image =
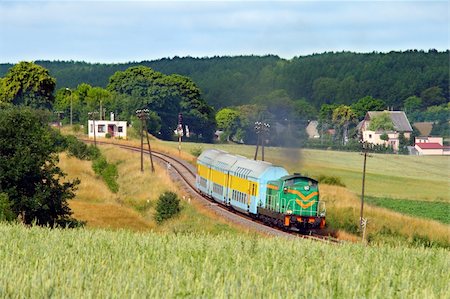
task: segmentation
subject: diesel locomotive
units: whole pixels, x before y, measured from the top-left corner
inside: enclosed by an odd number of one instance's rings
[[[318,182],[311,178],[297,174],[290,175],[283,167],[276,166],[268,162],[251,160],[242,156],[234,155],[214,148],[203,152],[197,159],[197,169],[196,186],[198,191],[220,203],[259,219],[268,224],[286,228],[306,229],[311,228],[325,228],[325,210],[323,202],[319,201],[319,195]]]

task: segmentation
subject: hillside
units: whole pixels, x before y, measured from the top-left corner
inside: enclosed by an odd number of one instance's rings
[[[303,98],[317,107],[325,103],[337,103],[350,104],[367,95],[382,99],[389,105],[397,109],[403,107],[403,102],[407,97],[420,94],[427,89],[436,86],[441,88],[445,99],[449,102],[449,51],[439,52],[432,50],[426,52],[413,50],[404,52],[376,53],[354,53],[348,52],[316,54],[308,56],[302,56],[287,60],[274,56],[244,56],[201,58],[183,57],[165,58],[160,60],[112,64],[97,64],[69,61],[36,61],[36,63],[47,68],[57,81],[57,88],[67,87],[74,88],[83,82],[95,86],[106,87],[110,76],[131,66],[145,65],[165,74],[177,73],[191,77],[199,86],[207,102],[217,109],[224,106],[239,105],[257,101],[271,93],[282,90],[289,97],[294,100]],[[0,64],[0,77],[5,74],[11,64]],[[430,102],[423,105],[429,106]]]

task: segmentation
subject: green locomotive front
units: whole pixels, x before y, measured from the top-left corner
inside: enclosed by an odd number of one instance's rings
[[[302,176],[297,174],[281,177],[280,179],[268,182],[265,200],[261,201],[258,208],[258,212],[263,220],[272,224],[284,227],[295,227],[299,229],[312,228],[324,228],[325,224],[325,211],[323,206],[319,199],[319,195],[318,182],[311,178]]]

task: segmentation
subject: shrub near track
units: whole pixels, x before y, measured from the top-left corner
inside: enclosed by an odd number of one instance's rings
[[[19,225],[0,224],[0,270],[0,297],[14,298],[19,297],[35,298],[52,297],[62,298],[107,297],[169,298],[180,297],[203,298],[276,298],[286,296],[294,298],[308,297],[319,298],[366,298],[370,297],[403,298],[445,298],[448,294],[448,278],[446,274],[450,266],[449,252],[441,249],[377,247],[367,247],[351,244],[337,246],[302,240],[289,240],[277,238],[262,238],[249,236],[194,234],[163,235],[154,233],[132,233],[128,231],[111,231],[79,229],[69,230],[38,228],[26,228]]]

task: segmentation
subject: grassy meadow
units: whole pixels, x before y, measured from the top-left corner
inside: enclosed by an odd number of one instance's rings
[[[34,227],[28,228],[15,224],[0,224],[0,279],[0,297],[9,298],[90,298],[94,297],[139,298],[278,298],[286,296],[296,298],[310,297],[321,298],[448,298],[448,270],[450,266],[449,251],[441,249],[413,248],[382,246],[367,247],[355,244],[330,245],[304,240],[292,240],[225,233],[217,235],[199,233],[185,234],[171,234],[141,233],[122,230],[116,231],[76,229],[65,230]]]
[[[366,195],[377,197],[382,197],[417,200],[450,202],[450,156],[413,156],[377,154],[371,154],[367,160],[366,171]],[[265,147],[265,160],[285,167],[290,173],[299,172],[316,178],[321,174],[340,177],[348,189],[358,194],[362,193],[361,189],[363,162],[363,155],[356,152],[346,152],[306,149],[286,149],[271,147]],[[182,146],[184,151],[188,153],[197,148],[205,149],[214,148],[221,149],[234,154],[239,154],[250,158],[254,158],[255,146],[220,144],[200,144],[184,142]],[[173,149],[177,147],[178,143],[159,141],[155,144],[161,143]],[[261,148],[257,158],[261,159]]]
[[[78,177],[81,181],[74,200],[69,201],[69,205],[74,213],[74,217],[79,220],[86,221],[88,228],[97,228],[116,229],[124,228],[139,231],[172,232],[183,233],[203,231],[212,233],[233,232],[241,232],[246,233],[246,229],[229,223],[217,217],[205,207],[193,200],[189,200],[188,196],[179,190],[179,186],[173,183],[167,173],[165,167],[161,167],[155,162],[156,173],[151,172],[148,156],[144,158],[144,173],[140,173],[140,154],[115,147],[101,145],[100,149],[109,162],[117,165],[119,176],[117,181],[120,189],[117,193],[112,193],[101,178],[96,175],[92,169],[90,161],[81,161],[61,153],[59,166],[68,174],[67,179],[73,179]],[[177,193],[180,198],[185,198],[181,202],[182,209],[180,214],[176,217],[167,221],[159,226],[154,219],[157,198],[165,191],[171,191]]]

